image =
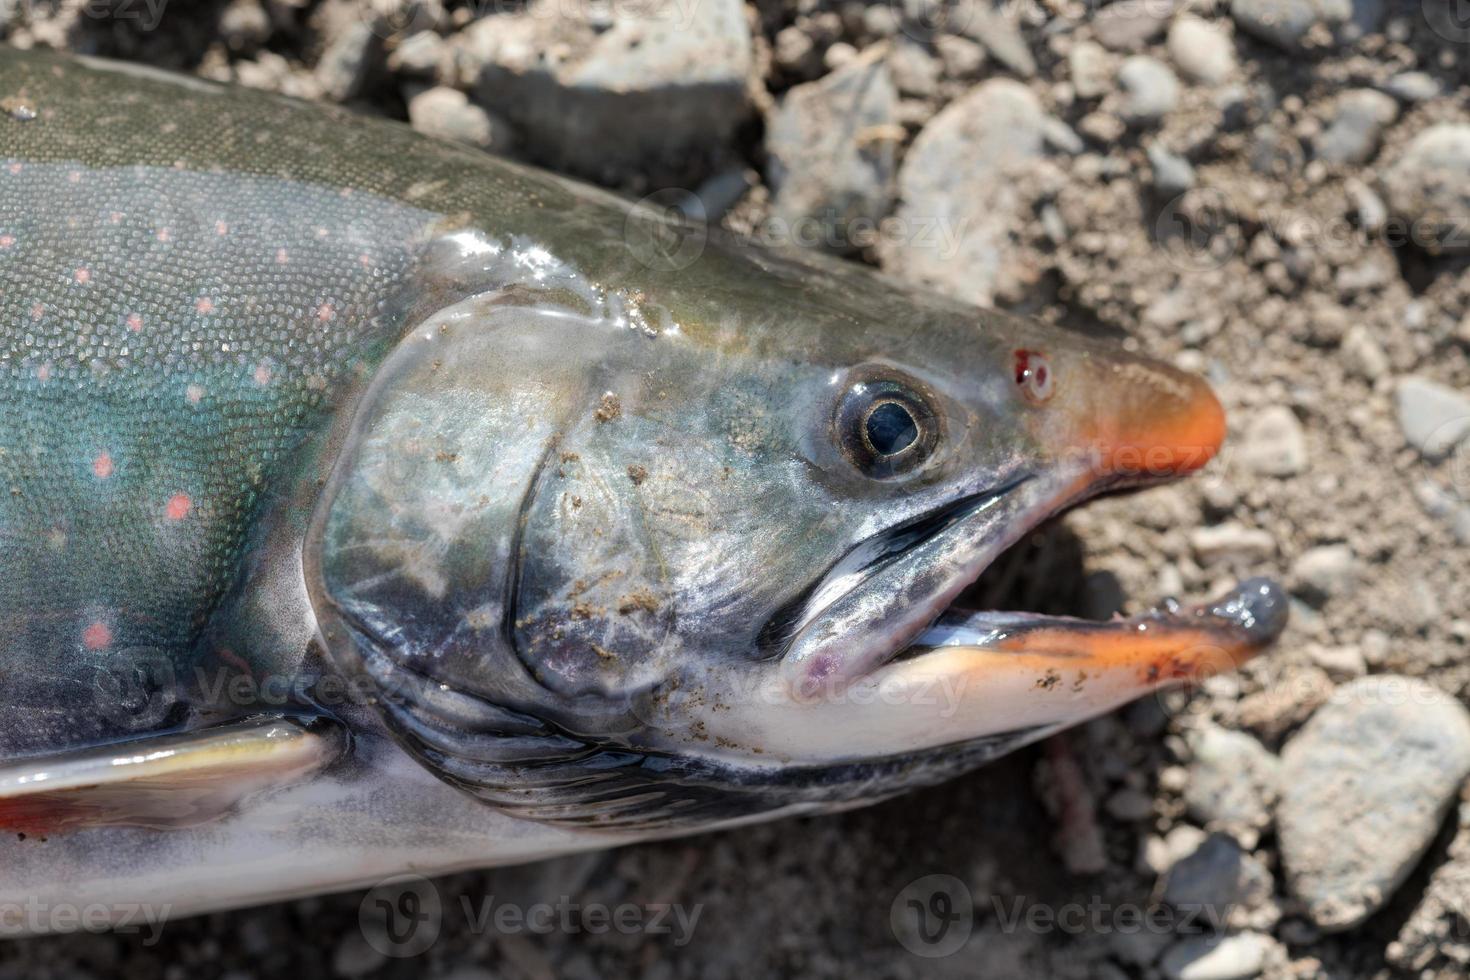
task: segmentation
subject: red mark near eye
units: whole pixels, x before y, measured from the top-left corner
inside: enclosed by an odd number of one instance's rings
[[[316,317],[320,323],[326,323],[332,320],[335,316],[335,311],[333,306],[328,303],[322,303],[316,311]]]
[[[1049,399],[1054,392],[1054,379],[1047,358],[1040,352],[1022,349],[1015,352],[1014,371],[1015,381],[1029,401],[1039,404]]]
[[[96,456],[92,463],[92,469],[94,476],[98,479],[107,479],[114,473],[114,463],[112,458],[108,452],[104,451]]]
[[[137,332],[141,331],[143,324],[141,316],[136,313],[132,313],[127,317],[126,322],[127,328],[133,332]]]
[[[199,404],[204,395],[204,389],[199,384],[191,384],[186,387],[185,395],[188,402],[195,405]]]
[[[13,235],[5,234],[0,236],[0,248],[9,248],[13,246],[16,240]]]
[[[179,493],[171,497],[167,503],[165,510],[166,517],[172,521],[180,521],[187,517],[191,511],[193,506],[191,498],[187,494]]]
[[[76,283],[85,285],[91,281],[91,271],[84,267],[75,270],[74,276]]]
[[[170,232],[168,228],[161,228],[156,233],[156,237],[159,242],[168,242],[170,239]]]
[[[195,306],[198,313],[203,314],[210,314],[214,309],[214,305],[211,299],[207,297],[201,297],[196,302]]]
[[[223,236],[228,233],[228,224],[221,220],[216,222],[215,227],[216,235]]]
[[[104,623],[99,621],[91,623],[83,632],[82,639],[86,648],[93,651],[105,649],[111,645],[113,638],[112,630]]]
[[[276,253],[275,260],[278,264],[287,264],[289,257],[287,250],[284,248],[278,248]]]
[[[273,376],[273,370],[269,364],[262,362],[256,366],[253,374],[253,378],[256,384],[263,386],[269,384]]]

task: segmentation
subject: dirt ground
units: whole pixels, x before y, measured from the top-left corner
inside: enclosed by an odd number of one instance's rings
[[[332,896],[169,923],[156,943],[144,936],[82,935],[0,945],[0,977],[1461,977],[1470,963],[1470,798],[1457,802],[1454,779],[1402,842],[1404,881],[1386,887],[1364,920],[1338,932],[1324,926],[1283,862],[1280,789],[1251,786],[1332,695],[1365,674],[1420,677],[1455,699],[1470,698],[1470,444],[1428,446],[1416,426],[1454,427],[1470,408],[1406,396],[1405,378],[1470,393],[1470,251],[1451,240],[1455,215],[1470,212],[1470,162],[1439,164],[1439,196],[1422,208],[1413,199],[1415,140],[1435,127],[1470,123],[1470,33],[1455,3],[1119,0],[1107,6],[1052,0],[982,9],[978,23],[967,5],[762,0],[746,10],[752,40],[743,114],[699,154],[635,156],[604,172],[559,155],[536,122],[494,106],[467,74],[459,43],[487,18],[517,16],[519,4],[424,3],[416,16],[379,21],[364,5],[318,0],[169,4],[155,25],[143,3],[1,3],[9,41],[139,60],[407,119],[413,101],[430,87],[468,91],[470,112],[414,115],[421,129],[438,127],[499,152],[550,161],[637,197],[666,186],[694,189],[727,226],[756,231],[784,207],[800,210],[803,195],[856,202],[875,218],[901,214],[922,194],[989,200],[964,254],[995,259],[994,305],[1111,332],[1138,348],[1209,376],[1228,409],[1233,441],[1200,479],[1099,501],[1036,534],[988,585],[1027,607],[1102,616],[1150,607],[1166,594],[1197,601],[1245,575],[1269,573],[1290,585],[1294,618],[1279,647],[1239,673],[1149,700],[949,784],[843,816],[793,821],[438,882],[442,928],[427,952],[409,958],[386,956],[359,925],[364,893]],[[811,188],[781,169],[776,120],[785,108],[867,55],[886,60],[895,97],[863,120],[889,147]],[[690,938],[639,930],[595,932],[586,920],[546,934],[478,928],[461,913],[486,899],[700,909]],[[984,115],[957,127],[942,114],[997,78],[1023,87],[1057,125],[1038,138],[1045,145],[1016,170],[986,173]],[[902,924],[909,896],[936,914],[934,874],[954,876],[971,906],[943,950]],[[1313,826],[1295,832],[1350,849],[1364,844],[1343,814],[1375,803],[1373,785],[1331,788]],[[894,249],[860,241],[853,258],[966,295],[967,270],[945,274]],[[904,168],[944,140],[959,140],[953,189]],[[1225,905],[1229,943],[1199,935],[1190,902]],[[1233,763],[1202,758],[1204,740],[1223,731],[1253,739]],[[565,3],[569,20],[605,15],[608,3]],[[814,165],[811,152],[791,151],[783,169]],[[363,23],[376,26],[354,48],[347,39]],[[431,31],[410,58],[402,42]],[[1397,737],[1390,729],[1365,729],[1364,739]]]

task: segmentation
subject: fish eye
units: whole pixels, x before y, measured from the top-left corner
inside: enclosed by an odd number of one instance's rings
[[[846,458],[865,475],[878,480],[912,471],[930,456],[938,441],[939,427],[936,413],[919,385],[898,377],[864,378],[851,384],[840,400],[834,421],[835,433]]]

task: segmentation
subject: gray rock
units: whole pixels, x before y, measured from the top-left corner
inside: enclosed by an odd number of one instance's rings
[[[1426,101],[1438,97],[1442,91],[1442,85],[1436,78],[1422,71],[1411,71],[1398,74],[1387,80],[1382,86],[1383,91],[1402,101],[1412,103]]]
[[[1170,151],[1159,143],[1153,143],[1148,147],[1146,154],[1153,173],[1153,186],[1161,195],[1172,197],[1183,193],[1195,185],[1195,174],[1193,168],[1186,159]]]
[[[797,244],[847,253],[862,244],[854,239],[864,223],[871,232],[888,211],[892,201],[897,143],[902,134],[895,115],[898,98],[883,49],[872,50],[818,81],[792,88],[767,125],[768,176],[774,195],[771,219],[794,231]]]
[[[749,111],[748,80],[753,64],[752,41],[742,0],[710,0],[695,4],[658,0],[645,4],[573,5],[564,11],[554,0],[534,0],[526,9],[478,19],[464,32],[466,52],[480,68],[476,101],[520,128],[528,155],[551,167],[610,182],[630,173],[687,175],[705,170],[710,159],[718,156]]]
[[[1172,60],[1186,76],[1195,81],[1210,85],[1221,85],[1237,73],[1237,65],[1233,42],[1215,24],[1190,14],[1181,14],[1170,27],[1167,39],[1167,50]]]
[[[1398,421],[1406,441],[1428,459],[1437,460],[1447,455],[1470,435],[1470,397],[1454,389],[1423,377],[1412,375],[1400,379],[1396,388],[1396,405]]]
[[[1197,528],[1190,532],[1189,539],[1194,554],[1204,565],[1231,559],[1254,560],[1270,556],[1275,551],[1275,539],[1269,532],[1256,528],[1249,528],[1237,523],[1227,523],[1219,525]]]
[[[887,61],[889,73],[893,84],[901,94],[918,98],[929,98],[935,94],[942,70],[942,66],[937,58],[918,43],[906,38],[900,38],[893,42]]]
[[[1246,980],[1259,975],[1279,945],[1272,938],[1261,933],[1245,932],[1226,936],[1201,936],[1182,940],[1165,953],[1159,964],[1164,974],[1170,980]]]
[[[323,53],[315,69],[316,78],[324,94],[337,101],[346,101],[360,96],[365,90],[382,63],[382,40],[365,22],[350,25],[331,42]]]
[[[1094,34],[1099,42],[1112,50],[1137,51],[1161,34],[1174,13],[1175,6],[1172,0],[1116,0],[1100,9],[1092,19]]]
[[[1270,825],[1271,809],[1280,794],[1280,761],[1250,735],[1211,725],[1191,735],[1190,742],[1193,756],[1183,796],[1190,815],[1208,828],[1232,833],[1245,847],[1254,847],[1260,835]]]
[[[1231,908],[1239,901],[1247,883],[1246,856],[1237,841],[1227,834],[1217,833],[1208,836],[1195,850],[1172,865],[1164,877],[1163,900],[1177,910],[1190,914],[1200,924],[1221,928],[1227,923]]]
[[[1288,743],[1282,753],[1283,796],[1277,810],[1278,840],[1289,889],[1303,902],[1314,924],[1329,931],[1356,926],[1381,906],[1408,875],[1435,836],[1444,815],[1470,770],[1470,714],[1453,698],[1421,680],[1380,674],[1342,686]]]
[[[417,130],[426,134],[457,141],[501,153],[508,152],[514,145],[514,137],[508,124],[493,117],[483,109],[469,102],[464,92],[448,87],[440,86],[427,89],[409,98],[407,107],[410,123]]]
[[[220,35],[228,47],[236,51],[252,49],[266,42],[272,32],[270,16],[257,0],[234,0],[221,12],[218,27]]]
[[[1265,408],[1252,417],[1244,431],[1237,456],[1242,463],[1257,473],[1268,476],[1285,477],[1298,474],[1307,468],[1308,454],[1305,433],[1300,423],[1291,409],[1279,405]]]
[[[1135,55],[1125,60],[1118,73],[1118,83],[1123,93],[1119,105],[1119,113],[1125,121],[1135,125],[1147,125],[1156,122],[1176,107],[1179,95],[1179,83],[1172,71],[1160,61],[1145,55]]]
[[[1048,127],[1045,109],[1026,86],[1008,79],[987,80],[937,114],[914,140],[899,174],[899,196],[903,202],[896,214],[903,236],[885,236],[882,245],[883,264],[889,271],[982,306],[991,304],[997,287],[1013,274],[1014,261],[1009,254],[1011,230],[1022,201],[1016,178],[1031,169],[1045,153]]]
[[[1384,174],[1384,185],[1387,199],[1393,212],[1410,224],[1410,240],[1432,251],[1470,251],[1470,124],[1443,123],[1429,127],[1415,137],[1401,156]]]
[[[426,30],[414,34],[402,40],[388,57],[388,68],[397,74],[415,77],[447,77],[453,57],[452,51],[446,41],[437,32]]]
[[[973,40],[964,37],[944,35],[936,39],[935,45],[943,66],[945,76],[951,79],[961,80],[970,79],[978,76],[985,62],[985,49]]]
[[[1350,327],[1341,342],[1341,350],[1345,363],[1354,373],[1372,382],[1387,375],[1391,367],[1388,357],[1374,335],[1372,329],[1361,323]]]
[[[1035,76],[1037,68],[1035,59],[1020,32],[1014,19],[1002,11],[985,5],[985,0],[970,0],[954,17],[964,34],[982,45],[994,59],[1015,74],[1023,78]]]
[[[1353,550],[1347,544],[1334,544],[1315,547],[1303,552],[1292,565],[1291,572],[1293,591],[1311,604],[1319,606],[1350,591],[1356,581],[1359,570]]]
[[[1371,159],[1377,151],[1381,129],[1394,121],[1398,113],[1397,103],[1389,96],[1375,90],[1361,89],[1345,93],[1338,101],[1332,122],[1316,139],[1315,148],[1317,157],[1330,163],[1343,164],[1361,164]]]
[[[1231,15],[1239,27],[1257,38],[1288,51],[1296,51],[1306,47],[1336,44],[1374,29],[1382,16],[1381,0],[1232,0],[1230,8]]]

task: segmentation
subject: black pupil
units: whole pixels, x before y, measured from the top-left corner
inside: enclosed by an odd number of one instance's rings
[[[892,402],[886,402],[873,409],[866,421],[866,433],[869,443],[875,452],[884,456],[900,453],[914,443],[918,437],[917,425],[911,413],[902,405]]]

